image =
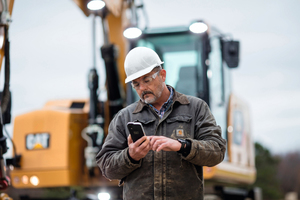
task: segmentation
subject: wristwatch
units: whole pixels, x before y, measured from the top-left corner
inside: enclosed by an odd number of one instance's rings
[[[185,139],[176,139],[181,143],[181,147],[179,151],[177,152],[180,153],[184,152],[184,150],[186,147],[187,142],[186,141]]]
[[[187,140],[183,139],[177,139],[177,142],[178,140],[181,144],[181,147],[179,151],[176,152],[183,154],[182,155],[186,157],[190,152],[191,148],[191,142]]]

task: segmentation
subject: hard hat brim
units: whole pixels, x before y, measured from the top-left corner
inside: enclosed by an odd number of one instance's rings
[[[147,74],[151,72],[155,67],[159,66],[165,62],[162,62],[152,65],[149,67],[135,73],[129,76],[125,79],[125,83],[127,83],[138,78]]]

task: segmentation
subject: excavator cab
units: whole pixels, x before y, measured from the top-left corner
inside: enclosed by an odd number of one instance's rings
[[[207,86],[205,83],[206,78],[204,76],[206,68],[201,61],[202,59],[202,52],[205,51],[205,46],[203,42],[202,36],[190,33],[189,31],[182,28],[176,28],[168,30],[155,30],[147,31],[143,34],[141,39],[136,42],[137,46],[143,46],[151,48],[159,55],[164,62],[163,67],[167,72],[166,83],[172,86],[177,90],[182,93],[192,95],[204,99],[208,101],[207,90]],[[134,100],[136,100],[138,96],[134,96]]]

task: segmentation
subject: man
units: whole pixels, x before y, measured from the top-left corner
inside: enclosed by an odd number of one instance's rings
[[[126,57],[125,61],[126,83],[132,81],[132,86],[140,97],[140,101],[134,103],[121,110],[114,118],[109,127],[109,132],[102,149],[97,156],[97,163],[101,170],[104,176],[110,179],[118,179],[124,184],[123,189],[123,198],[126,200],[152,200],[171,199],[169,200],[203,199],[203,175],[202,166],[213,166],[221,162],[224,157],[226,147],[226,141],[221,138],[221,128],[217,126],[214,118],[205,102],[201,99],[176,92],[172,87],[165,84],[166,71],[160,67],[163,63],[155,52],[149,48],[141,47],[137,47],[130,51]],[[146,136],[142,137],[134,143],[126,126],[127,122],[137,121],[142,123]]]

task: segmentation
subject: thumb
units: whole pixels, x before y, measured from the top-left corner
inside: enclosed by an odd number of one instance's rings
[[[128,139],[128,146],[133,143],[133,141],[130,134],[129,135],[127,139]]]

